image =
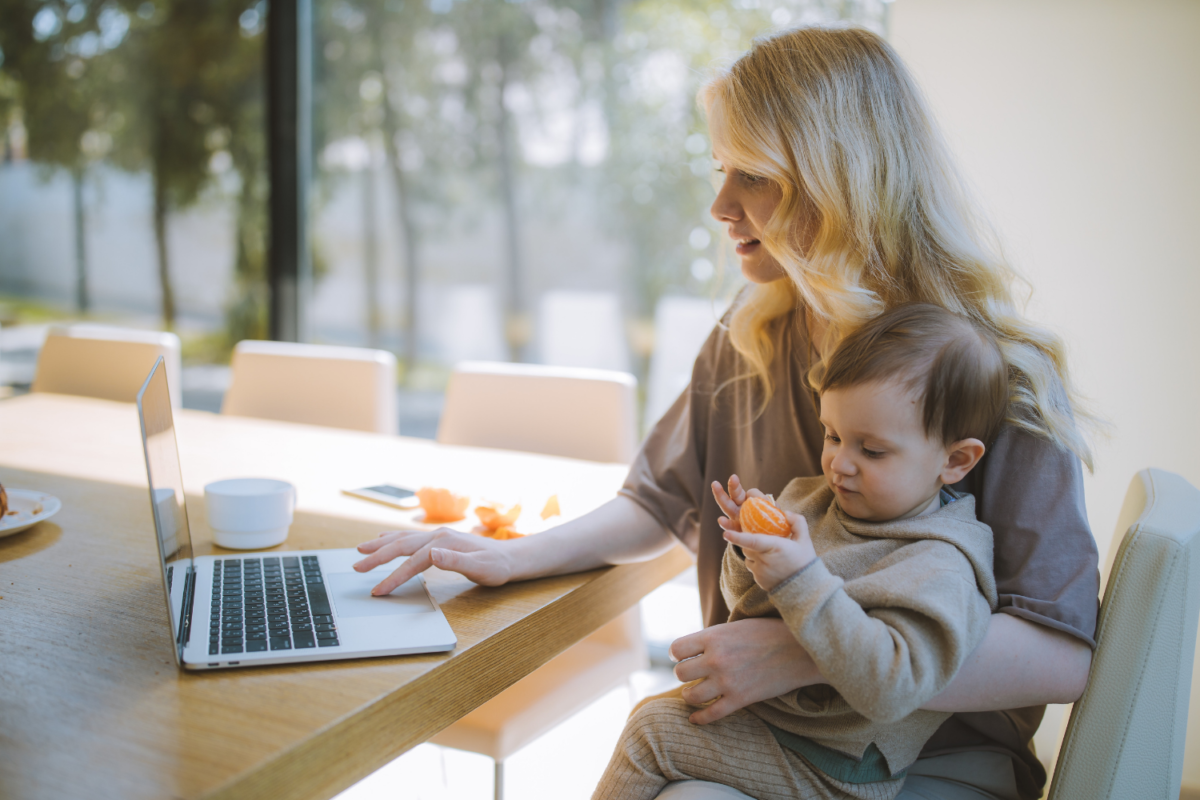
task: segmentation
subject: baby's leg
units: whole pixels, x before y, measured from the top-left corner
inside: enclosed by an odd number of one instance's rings
[[[821,774],[796,754],[780,746],[763,721],[743,710],[701,727],[687,721],[696,708],[676,698],[661,698],[646,703],[631,716],[608,766],[594,794],[592,800],[652,800],[669,781],[696,779],[710,781],[734,787],[760,800],[792,800],[796,798],[831,800],[848,796],[884,800],[898,792],[900,781],[855,786],[847,785]]]

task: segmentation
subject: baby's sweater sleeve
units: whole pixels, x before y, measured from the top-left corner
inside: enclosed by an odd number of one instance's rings
[[[978,588],[971,562],[953,545],[941,540],[918,540],[897,549],[865,574],[846,582],[832,574],[820,558],[773,589],[768,595],[791,631],[813,659],[821,673],[854,710],[873,721],[885,723],[902,719],[942,691],[950,682],[963,662],[985,635],[992,610]]]

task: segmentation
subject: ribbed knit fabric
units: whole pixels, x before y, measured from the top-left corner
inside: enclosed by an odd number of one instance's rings
[[[733,787],[759,800],[841,800],[891,800],[900,792],[904,779],[862,784],[842,783],[820,772],[797,754],[781,746],[763,721],[743,709],[708,725],[693,725],[687,718],[697,709],[677,697],[656,698],[640,706],[631,716],[609,764],[593,796],[593,800],[652,800],[669,781],[694,779],[711,781]]]

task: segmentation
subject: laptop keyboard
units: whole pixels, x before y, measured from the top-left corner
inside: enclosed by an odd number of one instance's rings
[[[218,655],[337,646],[339,641],[317,555],[256,558],[222,559],[214,562],[209,638],[209,655]]]

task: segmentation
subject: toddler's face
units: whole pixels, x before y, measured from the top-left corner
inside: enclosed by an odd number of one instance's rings
[[[877,382],[827,391],[821,395],[821,422],[826,427],[821,466],[827,483],[834,492],[843,511],[851,517],[878,522],[914,517],[937,509],[936,501],[949,456],[948,447],[926,436],[919,401],[907,390],[893,382]]]

